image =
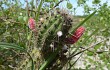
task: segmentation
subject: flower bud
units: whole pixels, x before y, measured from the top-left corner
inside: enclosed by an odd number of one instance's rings
[[[81,26],[81,27],[78,28],[73,35],[73,36],[70,37],[65,39],[65,42],[68,44],[73,44],[78,41],[80,37],[81,37],[85,30],[85,28]]]
[[[31,17],[28,21],[28,25],[31,30],[35,30],[35,25],[36,27],[35,23],[36,24],[34,19],[32,18]]]

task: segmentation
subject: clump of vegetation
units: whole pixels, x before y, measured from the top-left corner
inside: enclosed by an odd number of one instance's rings
[[[0,59],[0,69],[5,70],[69,70],[76,69],[75,65],[80,58],[84,60],[85,68],[81,68],[84,69],[94,69],[92,68],[99,70],[100,68],[103,69],[105,68],[110,69],[109,66],[110,65],[109,60],[109,44],[107,44],[109,41],[109,33],[110,35],[109,28],[109,15],[108,15],[110,10],[107,5],[107,3],[102,4],[101,6],[100,1],[96,1],[94,0],[93,3],[96,7],[89,7],[85,0],[80,1],[80,0],[76,1],[78,2],[78,7],[80,6],[84,8],[85,15],[83,16],[79,16],[75,15],[75,12],[76,8],[74,8],[73,13],[74,11],[74,15],[73,16],[70,12],[73,8],[72,3],[71,5],[70,1],[66,1],[67,3],[67,8],[69,9],[62,9],[58,6],[65,0],[57,1],[59,0],[50,1],[52,0],[43,0],[39,1],[31,0],[30,2],[27,0],[25,1],[26,5],[24,9],[22,3],[18,0],[13,0],[7,1],[9,0],[3,0],[5,1],[0,1],[0,54],[1,58]],[[79,57],[75,60],[76,56],[80,56]],[[98,60],[92,58],[96,57]],[[90,11],[94,12],[90,14]],[[100,61],[104,62],[102,63],[98,62]],[[106,17],[104,16],[107,15]]]

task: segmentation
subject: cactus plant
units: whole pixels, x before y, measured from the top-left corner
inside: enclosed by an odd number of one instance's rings
[[[35,64],[34,64],[37,70],[39,68],[42,63],[46,60],[47,60],[51,53],[53,53],[58,49],[56,48],[60,47],[60,51],[58,51],[57,56],[59,56],[55,58],[53,63],[49,64],[54,67],[51,67],[51,68],[55,67],[52,65],[54,64],[58,65],[56,64],[59,58],[60,59],[62,58],[62,54],[64,56],[61,49],[64,45],[65,44],[64,41],[68,34],[68,32],[72,25],[72,20],[73,20],[72,18],[68,13],[64,12],[64,13],[61,11],[55,11],[57,12],[53,13],[53,15],[50,15],[49,18],[45,19],[46,21],[44,23],[43,22],[39,28],[39,26],[38,24],[39,29],[38,27],[38,31],[36,39],[37,41],[36,40],[37,45],[35,46],[34,47],[31,51],[30,54],[33,58],[34,63],[37,63]],[[24,59],[22,63],[21,61],[20,68],[20,69],[24,69],[28,70],[30,68],[31,64],[30,59],[29,61],[29,57],[27,57],[24,62]],[[63,34],[60,38],[57,34],[58,31],[61,31]],[[53,49],[52,51],[50,46],[53,42],[53,46],[54,50]],[[39,61],[39,63],[41,64],[37,65]],[[49,67],[46,68],[50,69]]]
[[[26,44],[21,44],[22,40],[21,43],[19,40],[18,44],[20,42],[20,46],[22,46],[23,45],[25,54],[22,55],[24,55],[22,59],[20,60],[19,61],[18,66],[14,69],[19,70],[36,70],[34,69],[43,70],[57,70],[62,69],[67,62],[68,62],[68,58],[66,54],[65,53],[71,52],[67,50],[70,48],[68,47],[70,47],[74,40],[73,39],[72,43],[67,43],[70,42],[70,38],[74,39],[73,37],[77,38],[74,43],[78,40],[81,35],[83,34],[84,28],[80,27],[81,25],[93,15],[96,13],[94,13],[92,14],[85,19],[82,23],[77,26],[75,26],[73,20],[74,22],[73,16],[72,16],[65,10],[57,10],[57,8],[54,12],[52,11],[51,11],[44,13],[44,11],[39,13],[43,13],[41,14],[39,14],[39,20],[33,20],[36,18],[31,16],[29,19],[27,26],[25,25],[27,24],[23,24],[24,31],[26,31],[26,34],[23,35],[27,36],[27,40],[25,36],[25,40]],[[70,35],[73,34],[72,36]],[[23,30],[22,28],[21,30]],[[12,47],[14,47],[13,45]],[[79,27],[81,28],[78,28]]]
[[[45,19],[44,17],[43,19],[46,21],[42,23],[39,21],[37,22],[41,24],[39,24],[35,25],[37,26],[37,31],[36,35],[37,33],[36,37],[34,34],[35,38],[35,40],[36,40],[34,44],[37,44],[35,45],[34,45],[32,50],[29,52],[33,59],[35,69],[39,69],[40,67],[40,70],[42,70],[42,69],[41,65],[47,60],[48,60],[51,55],[54,58],[50,58],[49,62],[50,61],[52,62],[48,63],[47,64],[46,69],[48,70],[52,70],[56,69],[55,70],[63,67],[63,65],[67,62],[67,58],[63,51],[65,50],[61,49],[66,45],[65,40],[68,36],[69,34],[69,30],[72,26],[73,22],[73,18],[66,12],[62,12],[62,10],[58,10],[56,11],[50,15],[48,19],[47,17],[48,17],[47,15]],[[23,69],[30,70],[31,68],[32,63],[31,62],[29,57],[27,57],[23,59],[24,60],[20,62],[20,67],[17,68],[19,69]],[[62,32],[62,35],[60,36],[58,36],[57,32],[60,32],[58,31]],[[40,16],[39,14],[40,18],[41,16],[43,17],[42,15]],[[53,46],[52,48],[51,46],[52,44]],[[51,12],[47,13],[48,14]],[[35,32],[34,33],[35,35]],[[53,48],[53,51],[52,49]]]
[[[75,5],[74,7],[72,6],[71,1],[67,0],[66,0],[67,4],[66,3],[67,9],[61,9],[62,2],[65,0],[36,0],[35,4],[35,0],[25,1],[26,5],[26,9],[20,2],[21,0],[15,1],[17,0],[7,1],[3,0],[0,4],[2,7],[1,6],[0,17],[0,57],[1,55],[0,62],[0,70],[72,70],[77,68],[77,64],[76,63],[80,62],[80,58],[82,62],[81,63],[85,66],[83,67],[78,64],[78,68],[80,67],[86,69],[91,69],[92,67],[93,66],[98,68],[95,69],[103,69],[103,67],[107,67],[108,70],[109,68],[108,60],[109,44],[109,36],[110,32],[109,31],[109,27],[107,24],[109,23],[108,18],[110,16],[105,16],[108,15],[110,10],[108,9],[107,2],[103,4],[100,5],[100,3],[96,4],[92,3],[96,6],[92,7],[89,7],[89,5],[83,3],[79,4],[77,0],[78,5],[76,9]],[[79,12],[76,12],[77,8],[81,6],[84,8],[84,14],[83,16],[79,16],[75,15]],[[96,14],[96,11],[89,15],[92,11],[96,10],[97,7],[98,11]],[[92,15],[93,19],[92,17],[91,20],[87,21]],[[80,39],[80,38],[83,34],[84,32],[84,36]],[[88,57],[93,55],[92,59]],[[100,42],[98,41],[102,39],[104,39]],[[101,60],[103,63],[98,62]],[[97,58],[98,55],[98,59],[93,59],[96,58]],[[78,22],[80,21],[81,23]],[[78,58],[76,57],[79,56]],[[89,65],[87,64],[90,63]]]

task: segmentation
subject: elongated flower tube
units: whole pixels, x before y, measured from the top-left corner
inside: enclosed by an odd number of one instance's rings
[[[28,21],[28,25],[31,30],[34,31],[35,29],[36,24],[35,26],[36,23],[35,20],[32,18],[31,17]]]
[[[68,44],[73,44],[78,41],[80,37],[81,37],[85,30],[85,28],[81,26],[81,27],[78,28],[73,35],[73,36],[70,37],[65,39],[65,42]]]

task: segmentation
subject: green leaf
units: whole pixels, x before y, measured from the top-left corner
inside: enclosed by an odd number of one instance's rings
[[[37,10],[38,12],[36,16],[36,21],[38,21],[39,17],[40,10],[42,6],[44,0],[41,0]]]
[[[0,42],[0,48],[7,49],[13,48],[14,49],[20,50],[24,50],[24,48],[15,44],[11,43]]]
[[[4,28],[0,28],[0,34],[1,36],[4,32],[5,34],[6,29]]]
[[[68,9],[72,9],[72,7],[73,7],[71,3],[67,3],[67,7]]]
[[[32,30],[28,36],[27,35],[27,40],[30,40],[32,36]]]
[[[85,0],[79,0],[76,2],[80,5],[81,4],[83,4],[87,1]]]
[[[26,15],[23,19],[26,23],[28,19],[28,18]]]
[[[98,0],[93,0],[92,4],[93,3],[94,4],[98,4],[102,1]]]
[[[54,3],[53,2],[50,6],[50,8],[53,8],[54,7]]]
[[[35,70],[34,67],[34,61],[32,57],[28,51],[27,53],[30,58],[32,66],[31,65],[31,70]]]
[[[87,65],[86,68],[86,69],[90,69],[91,65]]]
[[[92,52],[87,52],[88,57],[89,56],[93,56],[94,53]]]
[[[54,0],[45,0],[45,2],[52,2]]]
[[[96,50],[100,48],[101,46],[101,44],[99,44],[95,46],[94,49]]]
[[[110,64],[107,64],[107,68],[110,69]]]
[[[54,0],[55,3],[58,3],[60,1],[58,0]]]
[[[79,25],[74,28],[74,27],[73,25],[69,32],[71,34],[72,33],[73,34],[77,28],[84,24],[86,21],[87,23],[87,19],[88,21],[93,15],[94,17],[94,15],[97,11],[98,10],[95,11],[87,17],[83,20],[85,21],[82,21]]]
[[[87,58],[89,62],[93,62],[95,61],[91,58]]]
[[[23,20],[23,16],[18,16],[18,21],[22,22]]]

